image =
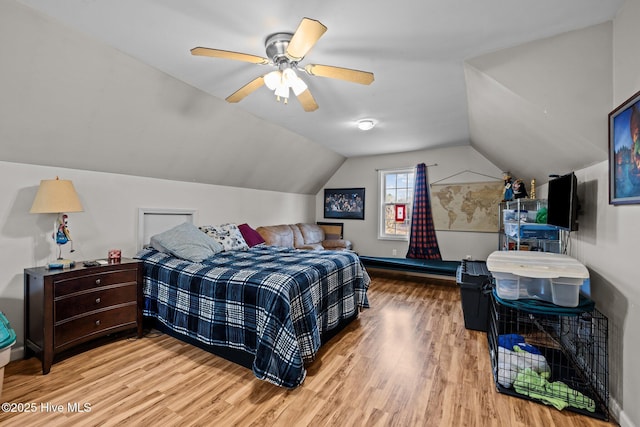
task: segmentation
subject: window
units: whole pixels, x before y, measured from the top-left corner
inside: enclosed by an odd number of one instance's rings
[[[380,204],[379,213],[379,239],[387,239],[408,240],[410,232],[411,216],[413,205],[413,200],[415,173],[413,168],[406,169],[384,170],[379,171]],[[401,204],[405,205],[405,217],[404,221],[396,221],[396,204]]]

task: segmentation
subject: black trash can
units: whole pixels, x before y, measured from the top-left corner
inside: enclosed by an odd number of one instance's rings
[[[457,282],[460,287],[462,307],[465,325],[467,329],[487,332],[490,296],[492,285],[492,276],[486,267],[486,263],[482,261],[471,261],[463,260],[457,272]]]

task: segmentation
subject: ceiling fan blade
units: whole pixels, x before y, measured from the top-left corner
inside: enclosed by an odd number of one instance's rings
[[[309,51],[326,31],[328,28],[318,21],[307,18],[303,18],[291,39],[288,45],[286,52],[288,57],[295,61],[301,60]]]
[[[240,101],[250,94],[264,85],[264,76],[260,76],[250,82],[239,89],[231,95],[226,98],[226,101],[230,103],[236,103]]]
[[[201,47],[196,47],[191,50],[192,55],[201,56],[215,57],[219,58],[235,60],[252,63],[259,64],[268,64],[269,60],[266,58],[254,55],[230,51],[209,48]]]
[[[311,75],[344,80],[351,82],[367,85],[371,84],[374,80],[374,73],[332,66],[313,64],[307,64],[304,68],[307,73]]]
[[[318,105],[312,95],[308,88],[296,96],[306,112],[310,112],[314,111],[318,109]]]

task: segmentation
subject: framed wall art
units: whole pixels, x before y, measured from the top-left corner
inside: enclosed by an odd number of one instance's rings
[[[640,90],[609,114],[609,203],[614,205],[621,204],[640,204]]]
[[[324,189],[324,218],[349,219],[357,219],[364,220],[365,206],[365,188],[345,188],[341,189]]]

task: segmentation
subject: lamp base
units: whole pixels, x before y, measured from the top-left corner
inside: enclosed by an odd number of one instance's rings
[[[57,260],[50,262],[47,266],[48,269],[64,269],[71,268],[75,266],[75,261],[67,259],[57,259]]]

